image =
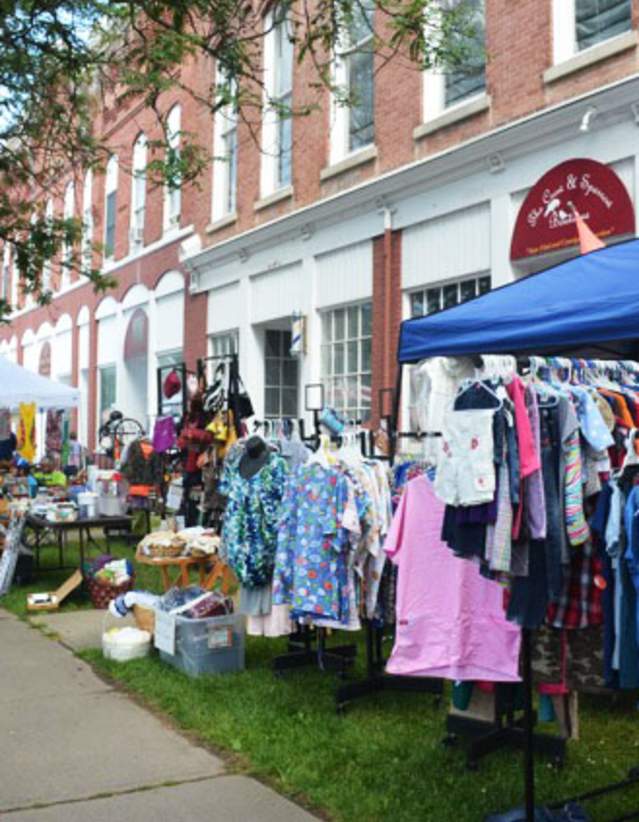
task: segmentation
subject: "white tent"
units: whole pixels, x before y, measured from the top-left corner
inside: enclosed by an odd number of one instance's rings
[[[65,409],[75,407],[80,404],[80,393],[79,389],[58,383],[28,370],[0,356],[0,407],[17,410],[20,403],[35,403],[39,410],[54,409]]]

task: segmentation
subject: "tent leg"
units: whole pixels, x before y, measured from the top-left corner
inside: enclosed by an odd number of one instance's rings
[[[533,726],[534,728],[532,671],[531,656],[531,630],[523,627],[522,636],[523,686],[524,690],[524,756],[523,760],[524,768],[526,822],[534,822],[535,816],[535,791]]]

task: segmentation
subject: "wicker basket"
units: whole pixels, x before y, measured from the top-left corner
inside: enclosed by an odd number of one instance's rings
[[[155,617],[155,613],[153,609],[142,607],[144,606],[134,605],[133,611],[136,624],[139,629],[147,631],[151,634],[154,634]]]
[[[186,541],[174,534],[166,532],[156,532],[148,535],[142,539],[138,546],[138,552],[151,558],[175,558],[184,554],[186,546]]]
[[[118,586],[103,584],[91,577],[84,578],[93,606],[97,609],[106,609],[110,601],[114,599],[121,594],[126,593],[134,588],[135,576]]]

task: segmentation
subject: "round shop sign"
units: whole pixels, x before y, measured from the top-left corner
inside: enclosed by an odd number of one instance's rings
[[[635,219],[632,201],[622,181],[611,168],[594,160],[584,159],[572,159],[556,166],[549,171],[535,184],[526,197],[519,211],[511,243],[511,260],[516,261],[568,248],[579,244],[575,211],[581,216],[591,230],[605,242],[609,238],[635,234]]]

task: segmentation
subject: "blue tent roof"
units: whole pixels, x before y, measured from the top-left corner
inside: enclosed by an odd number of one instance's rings
[[[401,325],[398,358],[400,363],[415,362],[428,357],[497,353],[572,351],[576,354],[588,349],[595,357],[607,353],[611,356],[630,356],[626,341],[639,338],[639,240],[635,239],[587,254],[492,291],[470,301],[431,315],[404,321]]]

